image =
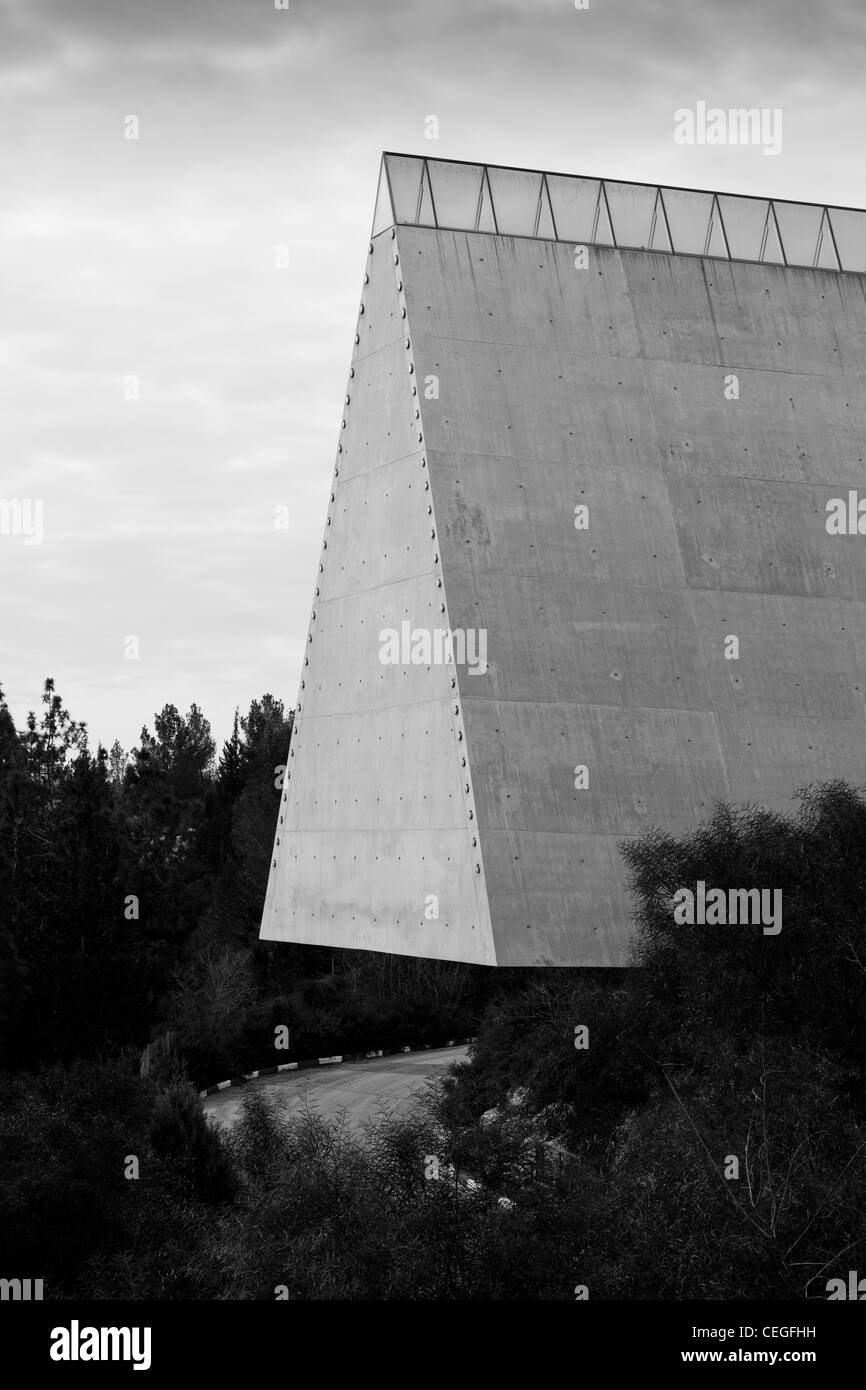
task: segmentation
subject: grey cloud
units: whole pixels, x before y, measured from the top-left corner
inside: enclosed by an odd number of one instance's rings
[[[577,13],[569,0],[295,1],[286,15],[262,0],[0,0],[0,103],[17,132],[0,153],[0,277],[4,307],[0,346],[8,402],[0,419],[3,489],[45,495],[47,530],[44,546],[2,552],[20,597],[15,644],[0,660],[0,680],[18,715],[38,703],[40,680],[51,673],[68,704],[104,741],[129,741],[165,700],[198,700],[223,735],[235,706],[268,689],[293,702],[302,655],[382,147],[635,178],[861,202],[854,155],[862,123],[865,10],[852,0],[827,8],[781,0],[611,4],[599,0]],[[785,104],[786,145],[766,189],[769,162],[742,152],[676,149],[671,141],[672,110],[698,98],[721,104]],[[139,624],[147,632],[147,660],[123,663],[118,642]],[[130,110],[142,116],[142,139],[136,146],[122,139],[122,118]],[[277,503],[290,506],[291,529],[278,535],[267,523]],[[142,401],[122,401],[124,375],[141,374]],[[440,142],[424,140],[423,117],[432,111],[443,122]],[[275,243],[290,246],[289,270],[276,274],[271,261]]]

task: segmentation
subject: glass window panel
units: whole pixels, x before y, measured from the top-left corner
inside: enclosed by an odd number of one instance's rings
[[[649,245],[656,199],[656,188],[640,185],[605,181],[605,191],[617,246],[644,249]]]
[[[385,169],[383,160],[380,169],[379,182],[372,229],[373,237],[393,224],[394,220],[392,210]]]
[[[602,183],[599,192],[595,224],[590,238],[594,244],[613,246],[614,240],[608,208],[605,193],[604,184]]]
[[[495,212],[497,228],[500,234],[523,235],[532,236],[535,232],[542,175],[536,172],[488,167],[488,174]]]
[[[863,211],[830,207],[829,212],[842,270],[866,272],[866,212]]]
[[[839,270],[840,266],[833,239],[828,213],[825,208],[823,215],[818,252],[815,264],[820,268]]]
[[[482,183],[481,200],[479,209],[477,231],[496,232],[497,229],[493,211],[493,206],[486,171]]]
[[[711,220],[706,253],[709,257],[728,259],[728,252],[722,220],[717,201],[714,200],[711,216]]]
[[[784,257],[772,206],[772,203],[768,210],[765,241],[761,259],[764,263],[784,264]]]
[[[412,157],[388,155],[386,159],[393,208],[394,220],[399,223],[414,223],[417,218],[423,159]]]
[[[663,202],[657,190],[653,227],[649,249],[655,251],[672,252],[672,247],[668,231]]]
[[[437,224],[441,227],[475,230],[483,170],[481,165],[460,164],[431,159],[428,163]]]
[[[776,201],[774,207],[777,222],[787,263],[802,266],[810,266],[814,264],[823,214],[823,208],[790,202]]]
[[[591,240],[598,200],[599,180],[548,174],[547,181],[558,239],[579,242],[587,242]]]
[[[666,187],[662,191],[674,252],[704,255],[710,226],[710,217],[713,204],[713,194],[696,191],[671,189]]]
[[[537,230],[536,234],[539,238],[550,239],[556,239],[556,231],[553,220],[547,188],[545,179],[543,180]]]
[[[719,195],[718,201],[721,211],[730,254],[733,258],[757,261],[761,259],[761,250],[769,205],[768,200],[726,195]]]
[[[436,222],[432,198],[430,189],[429,174],[425,165],[422,177],[420,205],[418,215],[418,221],[419,225],[435,227]]]

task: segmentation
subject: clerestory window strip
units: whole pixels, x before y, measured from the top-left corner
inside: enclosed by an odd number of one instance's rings
[[[442,160],[386,152],[383,156],[372,234],[394,225],[416,225],[448,230],[485,231],[499,234],[713,258],[866,274],[866,210],[823,204],[593,178],[505,166]]]

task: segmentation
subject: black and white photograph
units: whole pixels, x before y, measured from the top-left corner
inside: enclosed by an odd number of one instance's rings
[[[866,6],[856,0],[243,0],[0,0],[0,1334],[23,1374],[234,1377],[337,1341],[325,1321],[334,1303],[397,1364],[417,1358],[414,1336],[351,1304],[566,1304],[524,1353],[644,1375],[694,1364],[809,1364],[833,1384],[857,1315],[823,1305],[866,1299]],[[518,1326],[440,1312],[424,1338],[443,1359],[460,1332],[482,1365]]]

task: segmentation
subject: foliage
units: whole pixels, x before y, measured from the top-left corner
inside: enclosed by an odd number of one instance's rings
[[[0,691],[0,1066],[0,1240],[8,1266],[47,1279],[50,1295],[107,1298],[257,1298],[324,1299],[571,1299],[577,1283],[606,1298],[821,1298],[827,1278],[861,1265],[865,1257],[866,935],[863,906],[866,806],[861,794],[840,781],[802,789],[794,816],[720,805],[705,824],[678,838],[657,829],[622,848],[636,905],[635,969],[509,971],[258,941],[258,930],[292,719],[268,694],[240,715],[219,755],[203,712],[165,706],[134,749],[90,750],[85,726],[72,720],[49,679],[40,711],[17,730]],[[245,1096],[241,1121],[229,1136],[207,1122],[194,1088],[288,1058],[437,1041],[477,1032],[473,1052],[409,1119],[382,1117],[363,1134],[310,1112],[286,1119],[256,1087]],[[676,925],[672,895],[700,879],[714,887],[782,890],[783,929]],[[138,1076],[140,1048],[170,1031],[183,1063],[175,1075]],[[289,1029],[290,1051],[275,1051],[275,1032]],[[575,1047],[575,1029],[587,1028],[589,1048]]]

